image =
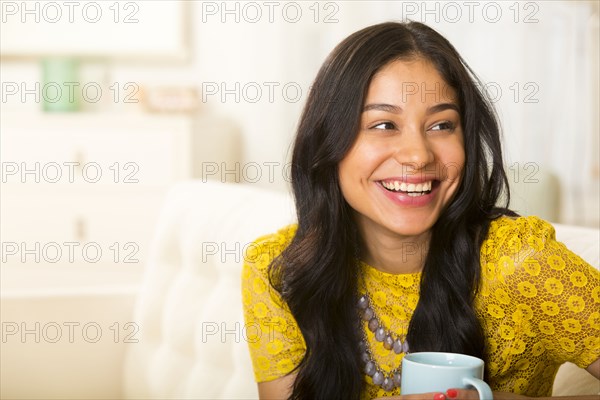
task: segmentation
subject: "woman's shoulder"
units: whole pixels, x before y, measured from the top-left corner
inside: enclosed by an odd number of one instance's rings
[[[571,251],[562,243],[556,240],[554,227],[549,222],[534,216],[512,218],[504,216],[492,221],[487,237],[482,244],[480,260],[484,276],[493,282],[496,273],[502,276],[501,282],[512,280],[520,285],[529,285],[525,280],[535,279],[569,280],[574,272],[575,278],[581,274],[597,275],[597,271],[584,260]]]
[[[247,246],[244,256],[244,263],[256,266],[260,270],[266,269],[269,265],[291,242],[297,230],[297,224],[294,223],[283,227],[275,232],[263,235],[257,238]]]
[[[519,217],[501,216],[491,222],[486,237],[482,243],[480,251],[482,267],[489,263],[499,263],[509,265],[515,265],[520,264],[534,256],[541,257],[550,253],[557,246],[554,227],[548,222],[536,216]]]
[[[555,240],[555,230],[551,223],[536,216],[520,216],[516,217],[502,216],[491,222],[484,245],[518,247],[522,247],[519,245],[526,245],[537,249],[549,240]]]
[[[287,245],[293,238],[297,230],[297,223],[293,223],[285,226],[279,229],[275,232],[266,234],[259,237],[254,240],[254,243],[258,244],[261,243],[279,243],[283,245]]]
[[[273,260],[282,253],[292,240],[297,230],[297,224],[292,224],[281,228],[275,232],[263,235],[257,238],[247,246],[245,251],[241,277],[242,277],[242,299],[245,307],[253,307],[257,304],[258,309],[254,309],[253,312],[260,316],[267,315],[264,309],[267,305],[272,306],[279,310],[287,310],[287,305],[281,300],[280,295],[272,286],[272,282],[270,276],[269,267]]]

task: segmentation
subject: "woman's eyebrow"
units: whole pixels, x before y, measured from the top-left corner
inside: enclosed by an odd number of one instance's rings
[[[401,107],[394,105],[382,103],[377,103],[373,104],[369,104],[364,106],[363,111],[364,112],[372,110],[378,110],[392,113],[399,114],[403,111]]]
[[[459,108],[456,104],[452,103],[440,103],[430,107],[427,109],[426,114],[429,115],[444,111],[448,109],[454,110],[455,111],[460,114],[460,112]]]
[[[372,104],[367,104],[363,109],[363,113],[372,110],[378,110],[398,114],[402,113],[403,110],[402,107],[395,105],[383,103],[376,103]],[[460,113],[459,108],[456,104],[452,103],[440,103],[430,107],[426,110],[426,114],[429,115],[433,114],[450,109]]]

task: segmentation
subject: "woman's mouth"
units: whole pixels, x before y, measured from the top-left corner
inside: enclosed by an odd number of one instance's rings
[[[388,180],[386,181],[380,181],[381,185],[387,190],[391,192],[398,193],[402,193],[407,195],[411,197],[417,197],[425,195],[431,192],[432,188],[436,187],[440,182],[432,180],[418,183],[410,183],[394,180]]]

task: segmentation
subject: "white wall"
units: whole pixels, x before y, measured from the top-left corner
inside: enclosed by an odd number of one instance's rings
[[[409,18],[429,23],[450,39],[471,66],[498,96],[496,104],[504,127],[507,166],[530,162],[557,175],[561,184],[561,222],[598,226],[599,176],[598,145],[598,3],[566,1],[508,2],[404,2],[397,1],[277,2],[210,2],[188,1],[187,5],[189,14],[190,59],[185,62],[144,62],[97,59],[87,59],[83,66],[83,76],[106,82],[134,82],[142,86],[181,85],[201,88],[240,88],[237,94],[205,94],[202,110],[231,117],[240,127],[243,140],[243,163],[258,163],[264,176],[257,184],[286,189],[285,166],[297,120],[311,82],[320,64],[333,46],[350,33],[371,23]],[[5,59],[1,63],[2,81],[39,81],[40,70],[35,62]],[[7,101],[2,103],[3,109],[38,109],[39,105]],[[112,109],[133,110],[131,104],[95,104],[95,110]],[[263,91],[261,97],[254,103],[257,87]],[[276,85],[271,100],[268,85]],[[298,9],[302,14],[298,22],[293,22]],[[281,90],[287,83],[290,88],[286,95]],[[295,99],[298,86],[303,93]],[[279,163],[270,169],[265,163]],[[145,1],[138,1],[141,10]],[[502,14],[496,19],[498,7]]]

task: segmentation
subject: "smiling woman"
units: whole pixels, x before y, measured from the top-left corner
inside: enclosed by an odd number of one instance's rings
[[[425,351],[463,353],[486,361],[486,378],[496,397],[549,396],[558,366],[569,360],[599,377],[600,277],[597,271],[554,239],[554,227],[535,217],[520,217],[499,203],[501,195],[508,190],[502,162],[499,125],[491,105],[478,89],[478,81],[452,45],[434,30],[419,22],[378,24],[356,32],[335,48],[317,75],[299,125],[292,159],[292,182],[299,223],[258,239],[253,247],[257,254],[245,261],[242,283],[246,323],[261,327],[263,334],[249,345],[261,397],[302,399],[369,398],[401,394],[402,360],[407,353]],[[466,394],[445,388],[448,398]]]
[[[458,188],[465,159],[463,137],[459,108],[454,99],[454,91],[448,88],[434,66],[422,59],[411,61],[395,61],[385,66],[373,77],[367,94],[356,141],[339,165],[340,186],[345,199],[355,212],[355,219],[368,248],[377,245],[370,240],[378,241],[386,236],[402,236],[420,247],[426,245],[429,231]],[[365,262],[391,272],[411,272],[421,270],[419,259],[414,266],[398,265],[394,258],[387,260],[375,260],[369,257],[378,253],[369,251]],[[407,94],[405,88],[407,82],[420,83],[419,87],[431,88],[427,93],[412,92]]]

